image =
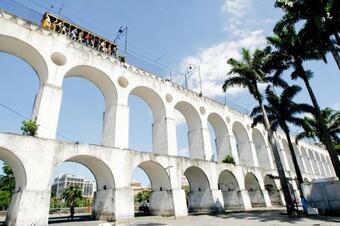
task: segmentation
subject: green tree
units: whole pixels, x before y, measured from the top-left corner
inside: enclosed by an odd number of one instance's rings
[[[301,195],[303,194],[302,192],[301,185],[303,182],[302,174],[301,173],[294,150],[290,135],[289,123],[298,126],[302,126],[303,120],[295,115],[307,112],[312,113],[314,109],[310,105],[304,104],[298,104],[293,102],[293,98],[295,97],[297,93],[301,91],[300,87],[294,85],[283,90],[280,96],[276,95],[270,86],[266,90],[266,96],[268,103],[265,107],[271,125],[271,129],[275,131],[280,127],[285,133],[288,144],[293,161],[294,166],[298,181],[298,185]],[[250,115],[253,117],[253,122],[252,127],[259,123],[263,123],[264,121],[263,115],[261,111],[261,107],[255,107]]]
[[[325,122],[322,116],[320,108],[312,88],[309,81],[312,76],[312,72],[304,68],[303,63],[306,61],[324,59],[324,52],[321,52],[317,49],[306,47],[306,43],[308,44],[302,31],[297,32],[293,26],[287,26],[279,30],[275,31],[275,35],[267,38],[270,44],[274,46],[275,50],[272,54],[271,61],[272,67],[275,68],[277,74],[281,74],[284,70],[292,69],[291,78],[294,80],[298,78],[302,79],[306,87],[312,102],[314,109],[314,114],[321,132],[322,139],[329,153],[337,176],[340,177],[340,163]]]
[[[233,157],[234,156],[228,155],[226,155],[224,159],[223,158],[222,163],[227,163],[235,165],[236,163]]]
[[[231,66],[231,70],[227,74],[228,77],[225,81],[222,88],[225,92],[229,87],[238,86],[247,88],[249,92],[259,104],[264,120],[264,125],[268,133],[268,140],[273,153],[285,199],[287,211],[289,215],[296,211],[294,205],[290,192],[288,181],[285,175],[278,149],[274,140],[273,131],[271,130],[265,107],[264,108],[263,97],[259,90],[258,83],[269,82],[276,86],[287,87],[287,83],[279,77],[280,73],[275,73],[274,76],[268,76],[271,68],[272,57],[271,52],[271,48],[269,47],[262,49],[256,49],[252,55],[248,49],[242,49],[242,57],[241,61],[231,58],[226,62]],[[279,68],[277,64],[275,68]]]
[[[302,22],[302,29],[309,40],[308,43],[308,47],[311,48],[311,43],[313,43],[314,48],[318,48],[324,51],[330,51],[335,59],[340,70],[340,60],[338,47],[340,44],[339,30],[340,32],[340,4],[338,0],[276,0],[275,6],[280,8],[284,11],[284,15],[275,28],[277,30],[281,30],[285,26],[294,25],[299,22]],[[336,40],[331,40],[333,35]]]
[[[34,136],[38,133],[37,132],[39,126],[37,125],[36,120],[24,120],[26,121],[22,121],[22,124],[21,129],[23,133],[23,135]]]
[[[149,200],[151,192],[150,190],[145,190],[140,192],[135,196],[135,198],[136,200],[139,205],[145,203],[145,202],[149,202]]]
[[[340,112],[332,109],[330,108],[326,108],[321,111],[322,117],[323,117],[325,122],[333,143],[334,145],[340,143]],[[311,117],[305,116],[303,120],[303,127],[304,131],[300,133],[296,136],[296,140],[298,141],[303,138],[312,139],[315,141],[319,141],[323,143],[323,137],[320,129],[316,120],[313,116]]]
[[[66,203],[67,207],[74,206],[78,206],[82,198],[83,198],[81,189],[76,184],[75,186],[71,185],[64,190],[62,194],[62,199],[64,199]]]
[[[2,168],[4,175],[1,175],[0,178],[0,209],[3,210],[7,209],[10,203],[11,197],[15,190],[15,179],[14,174],[11,168],[5,163]]]

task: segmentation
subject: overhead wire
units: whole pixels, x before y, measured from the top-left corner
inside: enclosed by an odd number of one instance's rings
[[[130,48],[127,48],[127,54],[128,54],[135,57],[168,73],[173,73],[173,74],[184,78],[184,73],[179,71],[148,56],[144,54]],[[77,18],[80,22],[84,22],[86,24],[91,24],[91,21],[86,19],[85,18],[75,14],[69,10],[65,8],[64,7],[60,13],[60,15],[64,17],[71,22],[77,24],[73,19],[69,18],[70,17],[63,12],[65,12],[71,15],[73,15],[73,18]],[[230,103],[231,103],[240,110],[240,108],[246,111],[246,113],[249,113],[248,107],[234,101],[229,98],[227,98]],[[43,5],[32,0],[25,0],[47,11],[52,10],[51,7],[47,6],[48,5]],[[98,32],[105,33],[104,31],[108,28],[99,24],[96,24],[96,29],[100,31]],[[29,7],[17,2],[16,0],[11,0],[24,7],[42,15],[42,13]],[[176,58],[171,57],[174,59]]]

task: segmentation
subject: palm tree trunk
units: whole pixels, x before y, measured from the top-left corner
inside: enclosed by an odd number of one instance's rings
[[[292,213],[296,211],[294,203],[292,198],[289,184],[285,174],[283,166],[279,154],[279,150],[274,139],[274,135],[272,130],[271,129],[268,117],[264,106],[261,100],[259,102],[262,112],[264,119],[265,128],[267,131],[268,135],[268,139],[271,149],[273,153],[279,176],[280,182],[284,196],[288,215],[291,216]]]
[[[301,197],[303,197],[303,193],[301,185],[303,182],[302,174],[299,166],[297,160],[294,149],[290,136],[289,132],[288,127],[284,129],[284,132],[286,136],[288,144],[292,158],[295,170],[295,172],[297,176],[297,184],[300,194]]]
[[[329,41],[328,39],[330,45],[330,49],[331,47],[330,51],[333,56],[333,58],[334,58],[337,65],[340,71],[340,58],[339,53],[335,46],[330,39],[329,37]],[[338,38],[339,39],[338,35],[335,35],[336,39],[337,37],[337,42],[339,41]]]
[[[304,74],[303,79],[315,109],[315,113],[316,121],[318,122],[318,126],[320,130],[323,142],[326,147],[328,151],[337,177],[340,178],[340,162],[334,146],[333,145],[330,135],[323,117],[322,116],[321,111],[313,91],[311,87],[307,76],[305,72],[304,71],[305,75]]]

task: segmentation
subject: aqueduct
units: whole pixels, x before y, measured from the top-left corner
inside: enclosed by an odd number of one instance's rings
[[[39,76],[40,86],[33,108],[32,118],[36,118],[39,125],[38,137],[31,137],[14,134],[0,133],[0,158],[8,163],[13,170],[16,178],[16,191],[12,198],[5,224],[13,226],[36,225],[47,225],[50,197],[49,181],[53,171],[61,162],[72,161],[86,165],[96,177],[98,190],[93,208],[93,216],[97,219],[123,221],[134,218],[133,195],[131,184],[132,171],[137,167],[142,168],[150,178],[152,189],[150,204],[152,214],[156,215],[181,217],[188,215],[188,211],[221,211],[232,208],[245,209],[285,204],[279,182],[270,175],[278,176],[266,136],[266,132],[262,126],[251,128],[251,118],[214,101],[128,64],[122,63],[111,57],[95,51],[65,37],[43,29],[36,25],[4,11],[0,11],[0,51],[22,58],[32,66]],[[96,85],[105,98],[105,110],[103,120],[102,145],[80,144],[55,140],[63,89],[64,77],[81,76]],[[130,95],[138,96],[148,104],[152,112],[153,120],[153,153],[140,152],[128,149],[129,125],[129,114],[128,99]],[[294,147],[306,182],[318,178],[335,176],[328,153],[321,148],[302,141]],[[176,142],[176,128],[174,116],[175,109],[183,114],[189,129],[188,135],[190,154],[189,158],[178,156]],[[284,135],[278,132],[276,138],[282,160],[288,177],[295,177],[290,154]],[[212,151],[208,127],[208,122],[212,124],[216,137],[218,161],[211,161]],[[191,188],[187,198],[182,186],[183,175],[187,177]],[[221,163],[226,154],[233,155],[237,165]],[[293,188],[298,192],[294,182]]]

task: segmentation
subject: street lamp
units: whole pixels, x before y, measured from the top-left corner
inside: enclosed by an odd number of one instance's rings
[[[185,77],[185,87],[188,88],[188,77],[194,74],[194,72],[198,72],[200,88],[200,96],[202,96],[202,84],[201,75],[200,66],[192,64],[189,64],[186,72],[184,75]]]

